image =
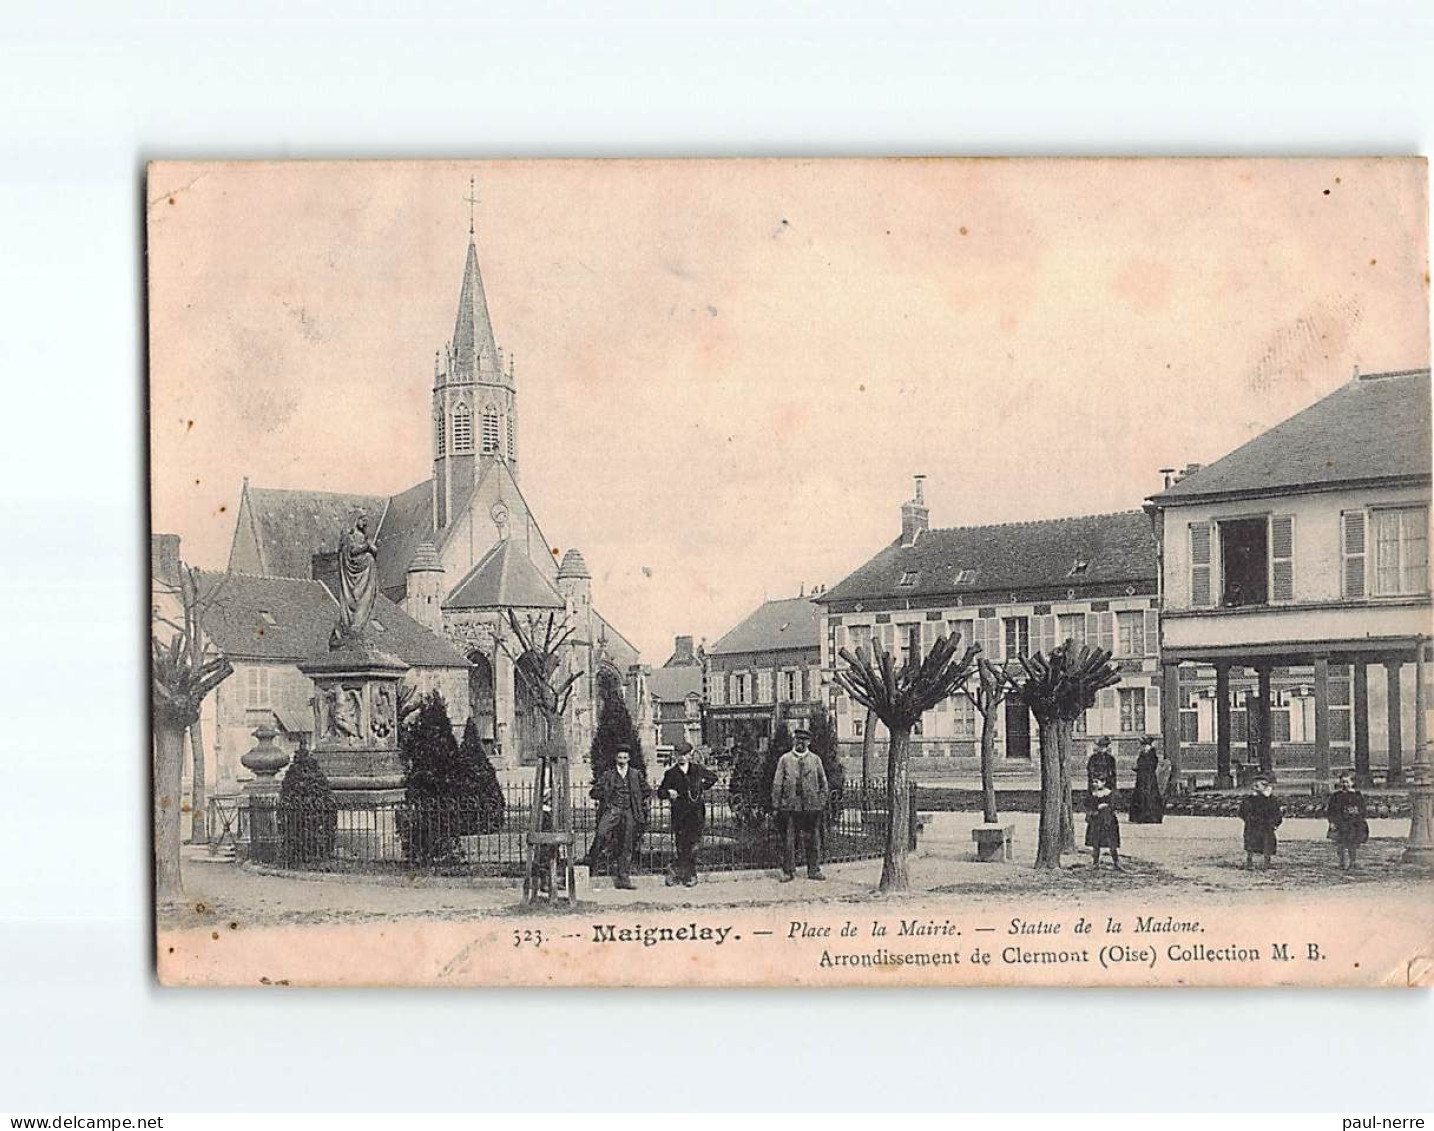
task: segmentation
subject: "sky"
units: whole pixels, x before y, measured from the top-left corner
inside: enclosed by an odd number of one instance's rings
[[[899,534],[899,508],[922,473],[933,526],[983,524],[1135,508],[1162,484],[1159,468],[1213,460],[1362,372],[1428,366],[1427,166],[1419,159],[1331,160],[871,160],[168,163],[151,167],[147,186],[152,528],[181,535],[185,560],[214,569],[226,564],[243,476],[256,485],[391,495],[429,477],[433,354],[451,339],[468,236],[470,175],[477,181],[476,243],[497,341],[517,361],[520,485],[555,548],[580,548],[594,576],[594,602],[653,665],[663,662],[677,633],[715,641],[762,601],[836,583]]]

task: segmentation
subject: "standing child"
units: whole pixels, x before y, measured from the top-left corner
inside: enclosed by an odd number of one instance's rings
[[[1358,847],[1368,841],[1369,833],[1365,800],[1360,792],[1354,788],[1354,781],[1351,775],[1342,774],[1338,782],[1339,788],[1331,794],[1327,807],[1327,817],[1329,824],[1328,838],[1336,842],[1341,870],[1354,869]]]
[[[1263,868],[1267,870],[1277,850],[1276,830],[1282,823],[1282,811],[1279,802],[1273,795],[1272,785],[1264,778],[1257,778],[1252,784],[1251,794],[1242,800],[1239,815],[1244,823],[1244,846],[1246,853],[1246,869],[1252,869],[1254,856],[1258,853],[1263,856]]]
[[[1114,803],[1116,798],[1103,777],[1097,777],[1092,780],[1085,800],[1086,822],[1085,844],[1093,849],[1093,867],[1099,868],[1100,853],[1102,846],[1109,849],[1114,870],[1122,871],[1119,859],[1120,833]]]

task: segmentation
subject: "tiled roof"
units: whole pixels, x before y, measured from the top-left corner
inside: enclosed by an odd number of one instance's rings
[[[564,555],[558,573],[559,578],[591,578],[591,574],[581,553],[575,548],[569,548]]]
[[[459,609],[534,608],[563,608],[566,604],[557,591],[532,562],[519,544],[511,539],[497,543],[453,589],[443,603],[444,608]]]
[[[1149,518],[1140,510],[1118,513],[996,525],[928,530],[910,548],[895,542],[815,600],[823,604],[854,599],[905,598],[1056,588],[1080,588],[1126,581],[1154,593],[1157,572],[1156,549]]]
[[[437,543],[438,539],[433,526],[432,479],[422,482],[389,499],[382,524],[376,532],[378,547],[377,563],[380,590],[386,593],[405,591],[407,570],[419,548],[425,541]]]
[[[653,669],[647,679],[648,692],[652,698],[668,702],[681,701],[691,694],[702,695],[702,668],[694,666]]]
[[[782,649],[815,648],[819,646],[821,609],[806,597],[767,601],[720,639],[708,651],[708,655],[716,655],[768,651]]]
[[[265,575],[308,580],[312,575],[311,558],[314,553],[337,551],[339,537],[349,528],[354,512],[362,510],[369,516],[371,533],[378,528],[388,500],[383,497],[315,491],[260,488],[247,488],[250,515],[259,544]]]
[[[1431,473],[1431,400],[1429,369],[1359,376],[1306,409],[1154,496],[1155,502],[1176,502],[1216,496],[1254,496],[1364,481],[1418,478],[1428,481]]]
[[[599,622],[600,639],[604,642],[605,652],[608,659],[622,671],[640,662],[640,651],[608,621],[594,610],[594,614]]]
[[[204,594],[216,594],[205,620],[205,629],[217,647],[232,659],[242,659],[299,662],[325,651],[339,612],[335,600],[320,582],[283,578],[262,578],[239,574],[205,572],[200,575]],[[447,641],[423,627],[386,598],[379,596],[374,610],[375,638],[383,649],[413,667],[467,667],[467,661]]]

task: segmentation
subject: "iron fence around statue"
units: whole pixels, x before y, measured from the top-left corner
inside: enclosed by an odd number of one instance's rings
[[[502,811],[465,800],[365,802],[340,797],[331,804],[285,803],[274,797],[243,798],[224,815],[232,833],[238,832],[239,856],[272,867],[323,872],[429,872],[438,874],[519,877],[524,874],[527,831],[534,791],[530,782],[504,785]],[[707,796],[707,816],[697,858],[702,871],[776,868],[783,854],[784,835],[774,815],[739,804],[720,786]],[[883,852],[888,821],[887,800],[880,782],[867,789],[851,788],[834,797],[824,825],[823,860],[829,863],[878,858]],[[655,797],[649,808],[649,820],[635,846],[634,871],[659,875],[672,865],[677,855],[669,802]],[[579,794],[572,799],[576,853],[581,861],[588,857],[597,822],[597,803]],[[606,860],[593,861],[596,874],[607,872]]]

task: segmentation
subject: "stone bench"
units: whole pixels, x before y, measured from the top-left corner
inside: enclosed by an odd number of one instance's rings
[[[1003,860],[1008,862],[1013,860],[1014,832],[1014,825],[983,825],[972,828],[972,840],[976,843],[977,859],[981,861]]]

